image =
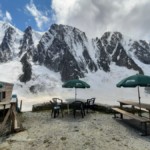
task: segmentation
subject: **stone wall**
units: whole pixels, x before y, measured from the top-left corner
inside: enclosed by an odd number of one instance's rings
[[[47,103],[36,104],[32,106],[32,110],[33,112],[45,110],[50,110],[52,106],[51,105],[48,101]],[[115,107],[113,106],[101,104],[96,103],[95,106],[95,110],[98,111],[108,113],[112,113],[111,107]],[[67,109],[67,104],[65,103],[63,103],[64,107],[64,109],[68,110]]]

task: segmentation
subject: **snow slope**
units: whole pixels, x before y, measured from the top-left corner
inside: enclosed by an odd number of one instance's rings
[[[3,70],[0,75],[0,80],[5,82],[5,81],[16,84],[15,85],[13,90],[13,94],[17,94],[19,99],[23,101],[23,108],[22,106],[23,111],[28,111],[32,109],[32,105],[35,104],[44,102],[48,102],[51,98],[56,97],[62,98],[64,100],[68,98],[74,98],[75,93],[74,89],[68,89],[62,88],[62,84],[61,78],[59,73],[54,73],[54,72],[47,69],[46,67],[33,64],[32,63],[33,72],[32,76],[32,80],[28,82],[28,84],[21,83],[17,80],[22,72],[21,63],[17,61],[13,61],[11,62],[5,63],[0,65],[0,70]],[[117,88],[116,85],[121,79],[130,75],[136,74],[136,72],[132,70],[129,70],[124,67],[118,67],[114,64],[111,64],[111,72],[107,73],[103,71],[98,71],[95,73],[89,73],[85,78],[81,79],[85,81],[91,86],[90,89],[77,89],[77,98],[81,98],[85,99],[93,97],[96,97],[96,101],[97,103],[117,105],[117,100],[126,99],[130,99],[137,100],[138,102],[137,88]],[[144,92],[144,88],[140,88],[141,96],[141,101],[149,103],[149,101],[150,95],[149,95]],[[33,85],[37,85],[38,86],[34,89],[39,93],[32,94],[29,90],[29,88]]]

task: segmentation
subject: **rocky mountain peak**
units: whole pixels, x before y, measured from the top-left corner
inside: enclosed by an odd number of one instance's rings
[[[150,64],[150,47],[149,43],[144,40],[140,40],[138,41],[134,41],[130,49],[131,52],[132,50],[134,54],[142,63],[146,64]]]
[[[13,27],[10,23],[9,23],[1,21],[0,22],[0,27],[5,30],[10,27],[14,28]]]
[[[34,44],[32,34],[32,29],[30,26],[26,28],[24,32],[23,37],[20,41],[20,45],[19,49],[20,49],[19,55],[21,56],[22,54],[26,52],[30,55],[32,55],[33,52],[35,48],[34,49]]]
[[[99,60],[97,60],[99,68],[102,69],[107,72],[110,71],[110,66],[111,62],[116,62],[114,63],[118,66],[123,66],[128,68],[129,69],[133,69],[139,72],[139,73],[143,73],[142,69],[138,66],[130,56],[131,55],[128,55],[125,48],[123,44],[123,35],[119,32],[107,32],[103,34],[103,35],[99,40],[98,38],[96,39],[98,50],[99,48],[98,59]]]
[[[0,62],[5,62],[9,60],[12,60],[14,54],[13,49],[14,41],[14,37],[16,32],[14,28],[8,24],[4,24],[3,23],[3,27],[5,25],[6,29],[5,27],[4,34],[4,38],[3,36],[2,41],[0,45]]]
[[[32,28],[33,27],[29,26],[25,29],[25,31],[23,32],[28,33],[32,32]]]
[[[0,23],[0,27],[6,27],[3,31],[1,36],[0,53],[0,61],[5,62],[12,59],[14,56],[14,49],[20,60],[24,58],[26,63],[22,63],[23,68],[29,68],[25,66],[31,66],[30,69],[32,73],[32,65],[28,64],[37,63],[45,66],[49,69],[55,72],[59,72],[61,76],[62,81],[66,81],[66,80],[85,77],[89,72],[96,72],[97,70],[101,70],[107,72],[111,71],[111,64],[114,63],[118,66],[123,67],[134,70],[141,73],[144,73],[140,66],[134,60],[131,54],[133,54],[137,59],[143,63],[148,64],[150,63],[150,44],[143,40],[137,41],[126,41],[123,35],[119,32],[105,32],[102,36],[92,40],[87,37],[85,33],[74,27],[66,25],[59,25],[55,24],[51,25],[50,29],[44,33],[40,34],[34,31],[31,26],[26,28],[23,33],[18,32],[18,30],[8,24],[4,24]],[[23,76],[25,78],[27,70],[25,69]],[[18,37],[15,41],[14,37]],[[32,80],[32,77],[28,78]],[[16,45],[16,41],[18,42]]]

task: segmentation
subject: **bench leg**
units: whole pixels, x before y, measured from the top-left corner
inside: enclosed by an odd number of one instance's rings
[[[114,114],[114,118],[117,118],[116,113],[115,111]]]
[[[123,114],[120,114],[120,118],[123,119]]]
[[[145,135],[147,135],[147,123],[145,121],[144,125],[145,131]]]
[[[132,106],[132,113],[135,114],[135,108],[136,107]]]
[[[118,115],[118,113],[114,111],[114,118],[118,118],[117,113]]]
[[[118,118],[117,115],[118,113],[116,112],[114,112],[114,118]],[[118,114],[120,114],[120,118],[123,119],[123,114],[120,113]]]
[[[141,129],[143,124],[144,126],[144,134],[141,135],[146,136],[147,134],[147,123],[145,122],[143,123],[141,123]]]

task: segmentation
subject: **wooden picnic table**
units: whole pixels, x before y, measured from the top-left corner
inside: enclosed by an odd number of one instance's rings
[[[140,104],[137,102],[129,100],[124,100],[126,101],[118,101],[120,104],[121,109],[123,106],[124,105],[130,105],[133,107],[131,108],[137,107],[141,109],[144,109],[148,111],[149,113],[149,119],[150,117],[150,104],[144,103],[140,103]]]
[[[115,119],[117,117],[116,114],[118,113],[120,114],[120,118],[123,119],[123,115],[127,116],[136,120],[140,122],[141,124],[141,130],[143,125],[144,129],[144,134],[142,135],[146,135],[148,134],[147,131],[147,124],[149,124],[150,122],[150,104],[142,103],[138,104],[140,103],[130,100],[120,100],[118,102],[120,103],[120,107],[121,108],[115,107],[111,109],[114,110],[114,115]],[[122,107],[124,106],[127,105],[131,106],[133,111],[132,113],[127,111]],[[141,109],[144,110],[149,113],[149,118],[141,115]],[[140,114],[138,115],[136,115],[134,109],[136,108],[134,107],[140,108]]]

